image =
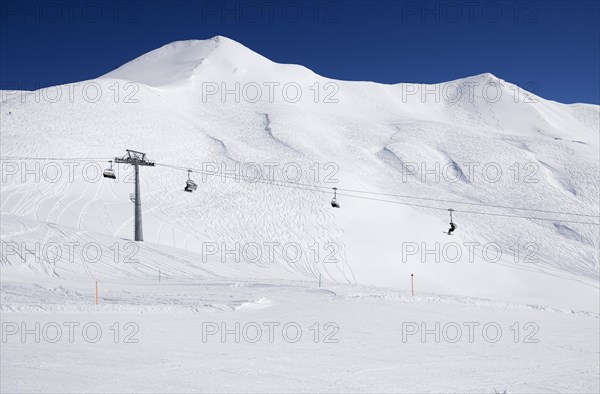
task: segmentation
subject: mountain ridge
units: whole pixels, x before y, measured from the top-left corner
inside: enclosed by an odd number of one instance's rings
[[[497,78],[488,72],[447,85],[384,84],[328,80],[299,66],[274,63],[222,38],[221,42],[187,41],[128,64],[126,72],[157,87],[120,79],[115,75],[38,92],[8,96],[1,109],[3,162],[12,169],[4,175],[0,203],[3,214],[70,227],[78,234],[103,234],[123,240],[131,239],[132,217],[130,170],[120,165],[116,182],[104,180],[100,175],[110,160],[130,149],[144,151],[158,166],[141,170],[145,243],[158,247],[179,248],[198,256],[206,255],[206,244],[224,245],[229,249],[244,243],[296,245],[305,252],[297,263],[289,264],[280,249],[274,262],[266,261],[266,249],[259,264],[270,275],[269,267],[310,280],[322,275],[325,280],[405,288],[405,278],[415,274],[423,291],[597,311],[598,242],[596,225],[584,224],[599,215],[598,106],[564,105],[516,91],[506,82],[497,100],[493,95]],[[194,194],[183,193],[188,168],[199,169],[216,164],[220,172],[247,169],[257,162],[263,171],[269,163],[277,163],[275,179],[281,182],[300,170],[300,177],[285,187],[279,182],[249,182],[198,173],[190,174],[200,185]],[[77,176],[71,178],[65,173],[53,183],[42,172],[36,180],[22,171],[65,164],[59,158],[78,158]],[[440,251],[454,243],[460,245],[461,261],[452,264],[444,255],[432,262],[422,249]],[[489,243],[503,254],[498,262],[488,262],[482,252]],[[324,264],[325,245],[334,245],[338,264]],[[339,193],[340,209],[331,209],[332,188],[361,191]],[[448,238],[448,209],[453,208],[458,231]],[[478,243],[477,260],[470,263],[469,243]],[[91,180],[80,169],[93,167],[100,176]],[[477,82],[490,88],[469,94],[468,88]],[[211,265],[206,272],[226,276],[228,271]],[[58,275],[70,271],[68,264],[57,263]],[[538,263],[522,262],[531,252]],[[320,263],[313,262],[315,248],[320,251]],[[252,97],[255,88],[263,90],[257,101]],[[35,273],[53,272],[52,266]],[[94,88],[102,94],[93,100]],[[453,86],[464,90],[459,97]],[[244,55],[230,57],[238,49]],[[8,266],[2,276],[12,275]],[[552,214],[546,211],[575,213]]]

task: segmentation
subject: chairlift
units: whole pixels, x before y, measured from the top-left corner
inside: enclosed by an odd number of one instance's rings
[[[114,170],[113,171],[112,161],[109,161],[110,165],[110,168],[106,169],[103,173],[103,177],[111,179],[116,179],[116,176]]]
[[[450,213],[450,227],[448,231],[444,233],[446,233],[448,235],[452,235],[452,233],[456,230],[457,226],[456,225],[453,221],[452,215],[453,209],[448,209],[448,210]]]
[[[331,202],[331,206],[334,208],[340,208],[340,206],[338,202],[337,201],[337,188],[335,187],[333,188],[334,192],[334,196]]]
[[[189,192],[191,193],[197,189],[197,185],[191,178],[191,170],[188,170],[188,180],[186,181],[186,185],[184,189],[184,191]]]

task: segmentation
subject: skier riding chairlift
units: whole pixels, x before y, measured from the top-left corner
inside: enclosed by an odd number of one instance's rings
[[[454,222],[453,221],[452,212],[453,214],[454,209],[451,208],[447,210],[450,212],[450,227],[448,231],[445,233],[448,235],[452,235],[452,233],[456,230],[456,226]]]
[[[447,235],[452,235],[452,232],[455,231],[456,227],[456,225],[452,222],[450,222],[450,228],[447,233],[449,234]]]

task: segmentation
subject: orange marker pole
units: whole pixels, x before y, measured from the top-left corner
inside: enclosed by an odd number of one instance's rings
[[[414,274],[411,274],[411,293],[413,297],[414,295]]]
[[[95,301],[96,305],[98,305],[98,282],[96,279],[96,286]]]

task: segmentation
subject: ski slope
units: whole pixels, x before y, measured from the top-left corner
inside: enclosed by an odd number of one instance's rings
[[[294,386],[300,391],[547,391],[598,392],[598,348],[600,213],[600,107],[586,104],[568,105],[546,100],[488,73],[435,85],[404,83],[391,85],[327,79],[302,66],[275,63],[228,38],[220,38],[175,42],[143,55],[97,79],[30,92],[3,91],[1,112],[2,191],[0,195],[2,250],[2,321],[98,321],[107,328],[114,321],[138,321],[141,341],[134,349],[150,357],[167,349],[160,362],[132,367],[132,379],[120,387],[107,378],[134,361],[126,346],[94,347],[94,357],[86,362],[79,355],[92,345],[82,341],[57,345],[81,364],[81,370],[66,381],[54,373],[62,362],[51,346],[10,341],[2,353],[2,391],[185,391],[245,391],[257,379],[265,385],[251,391],[280,391]],[[194,341],[205,321],[299,321],[306,332],[313,322],[340,324],[340,342],[330,347],[306,343],[295,346],[287,342],[248,344]],[[416,343],[397,342],[405,322],[498,321],[508,339],[512,323],[536,322],[540,328],[540,343]],[[157,166],[141,168],[144,243],[133,243],[132,168],[116,165],[117,181],[101,178],[108,161],[124,155],[127,148],[144,152]],[[29,381],[25,361],[41,350],[45,361],[34,368],[39,381]],[[199,186],[195,193],[183,193],[188,167],[217,174],[191,173]],[[103,378],[88,387],[99,361],[109,357],[120,360],[98,372]],[[448,237],[448,208],[453,208],[457,231]],[[428,367],[450,369],[422,383]],[[341,209],[331,209],[332,187],[338,187]],[[97,259],[80,254],[88,244],[101,251]],[[51,244],[61,256],[45,260],[42,251]],[[273,182],[242,180],[239,175],[257,175]],[[100,283],[100,305],[94,305],[94,285]],[[415,279],[416,297],[411,296],[411,273]]]

